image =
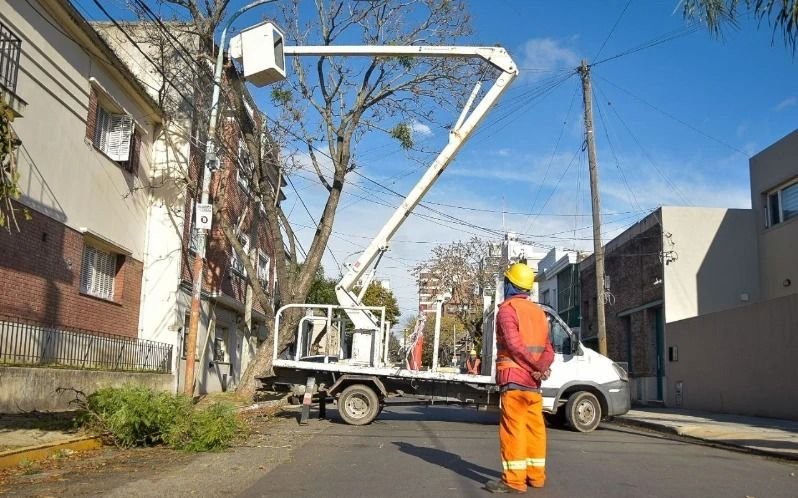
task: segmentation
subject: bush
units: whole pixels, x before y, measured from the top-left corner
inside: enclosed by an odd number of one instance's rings
[[[194,407],[189,397],[161,392],[138,386],[127,386],[120,388],[105,388],[79,400],[83,412],[78,422],[91,431],[99,433],[108,441],[120,447],[145,446],[163,443],[173,448],[189,451],[207,451],[221,449],[228,446],[242,427],[231,404],[217,403],[201,411]]]
[[[215,403],[205,409],[192,411],[191,416],[177,422],[165,437],[165,443],[171,447],[194,452],[220,450],[230,445],[229,444],[242,429],[242,425],[237,416],[232,405],[224,403]]]

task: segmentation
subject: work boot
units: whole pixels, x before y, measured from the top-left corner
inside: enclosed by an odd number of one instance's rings
[[[492,493],[517,494],[524,494],[526,491],[519,490],[509,486],[502,480],[494,480],[486,483],[485,489]]]

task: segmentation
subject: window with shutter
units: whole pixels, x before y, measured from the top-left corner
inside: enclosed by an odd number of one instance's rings
[[[114,279],[116,272],[117,258],[116,254],[104,251],[90,245],[86,245],[83,252],[80,281],[81,285],[81,292],[86,294],[105,299],[112,299],[114,294]]]
[[[94,137],[94,146],[108,156],[112,160],[120,162],[129,161],[131,153],[131,143],[133,138],[134,128],[134,124],[131,116],[122,114],[112,114],[98,104]]]

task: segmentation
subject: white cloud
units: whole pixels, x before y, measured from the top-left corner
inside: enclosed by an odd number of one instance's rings
[[[412,121],[411,128],[413,132],[418,134],[422,136],[432,136],[433,132],[429,126],[425,124],[418,121]]]
[[[545,77],[558,70],[574,68],[579,64],[579,57],[575,51],[563,45],[559,41],[549,38],[533,38],[524,43],[520,60],[521,76],[531,80],[537,80]]]
[[[798,99],[795,95],[790,97],[783,100],[774,107],[774,110],[778,112],[782,111],[797,104],[798,104]]]

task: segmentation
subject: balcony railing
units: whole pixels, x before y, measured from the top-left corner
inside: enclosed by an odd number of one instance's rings
[[[17,78],[19,67],[21,48],[21,39],[14,34],[4,25],[0,22],[0,85],[7,91],[16,94]]]

